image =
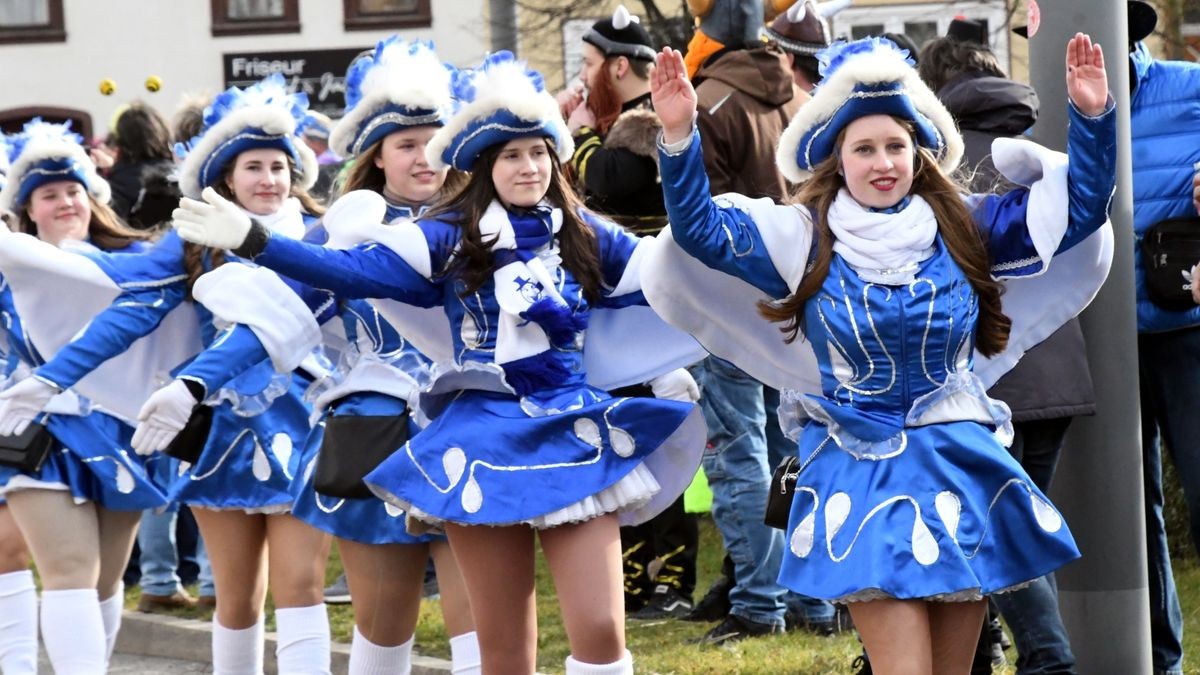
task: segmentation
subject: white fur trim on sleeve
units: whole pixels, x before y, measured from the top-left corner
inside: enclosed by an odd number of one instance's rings
[[[252,329],[267,351],[277,372],[285,373],[294,370],[321,343],[321,332],[310,308],[273,272],[265,268],[233,263],[221,266],[199,277],[193,288],[193,297],[212,312],[217,321],[227,324],[244,324]]]

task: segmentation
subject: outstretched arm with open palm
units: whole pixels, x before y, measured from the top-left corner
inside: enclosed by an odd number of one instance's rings
[[[690,135],[697,108],[697,99],[695,91],[687,76],[682,53],[669,47],[665,47],[656,56],[656,65],[650,80],[653,107],[663,126],[664,141],[669,144],[677,142]]]
[[[1077,33],[1068,43],[1066,53],[1066,82],[1068,94],[1072,103],[1085,115],[1096,116],[1104,112],[1109,94],[1107,75],[1101,45],[1092,43],[1090,36],[1082,33]]]

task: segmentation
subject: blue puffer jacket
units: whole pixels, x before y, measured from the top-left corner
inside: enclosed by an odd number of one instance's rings
[[[1146,294],[1140,248],[1141,237],[1150,226],[1165,219],[1196,214],[1192,201],[1192,179],[1200,158],[1200,63],[1155,60],[1144,44],[1140,43],[1130,57],[1137,83],[1131,99],[1131,109],[1134,227],[1137,244],[1135,251],[1135,273],[1138,327],[1139,332],[1159,332],[1200,325],[1200,305],[1184,311],[1165,310],[1151,303]]]

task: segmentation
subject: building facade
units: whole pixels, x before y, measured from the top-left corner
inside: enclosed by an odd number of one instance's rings
[[[118,104],[141,98],[169,117],[185,93],[215,94],[232,84],[246,84],[278,70],[297,87],[306,91],[314,108],[337,113],[342,103],[342,77],[353,56],[395,32],[413,39],[433,39],[442,58],[459,66],[477,64],[487,50],[487,27],[480,19],[483,0],[10,0],[0,3],[0,70],[5,76],[0,99],[0,128],[11,132],[32,115],[73,120],[73,128],[92,139],[103,137]]]

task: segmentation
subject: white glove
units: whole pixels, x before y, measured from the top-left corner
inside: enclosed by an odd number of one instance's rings
[[[1190,273],[1186,272],[1184,273],[1185,279],[1189,281],[1193,300],[1196,304],[1200,305],[1200,262],[1191,269]]]
[[[181,237],[189,242],[220,249],[236,249],[244,244],[252,224],[251,219],[236,205],[218,194],[212,187],[204,189],[202,194],[203,202],[183,197],[180,201],[180,206],[172,212],[173,226]]]
[[[57,388],[34,377],[28,377],[0,394],[0,435],[17,435],[23,432],[55,395],[60,392]]]
[[[132,439],[132,447],[138,455],[148,455],[166,448],[184,427],[189,419],[197,402],[182,380],[176,379],[151,395],[138,413],[139,422]]]
[[[656,398],[687,402],[697,402],[700,396],[699,387],[688,371],[682,367],[650,380],[648,384]]]

